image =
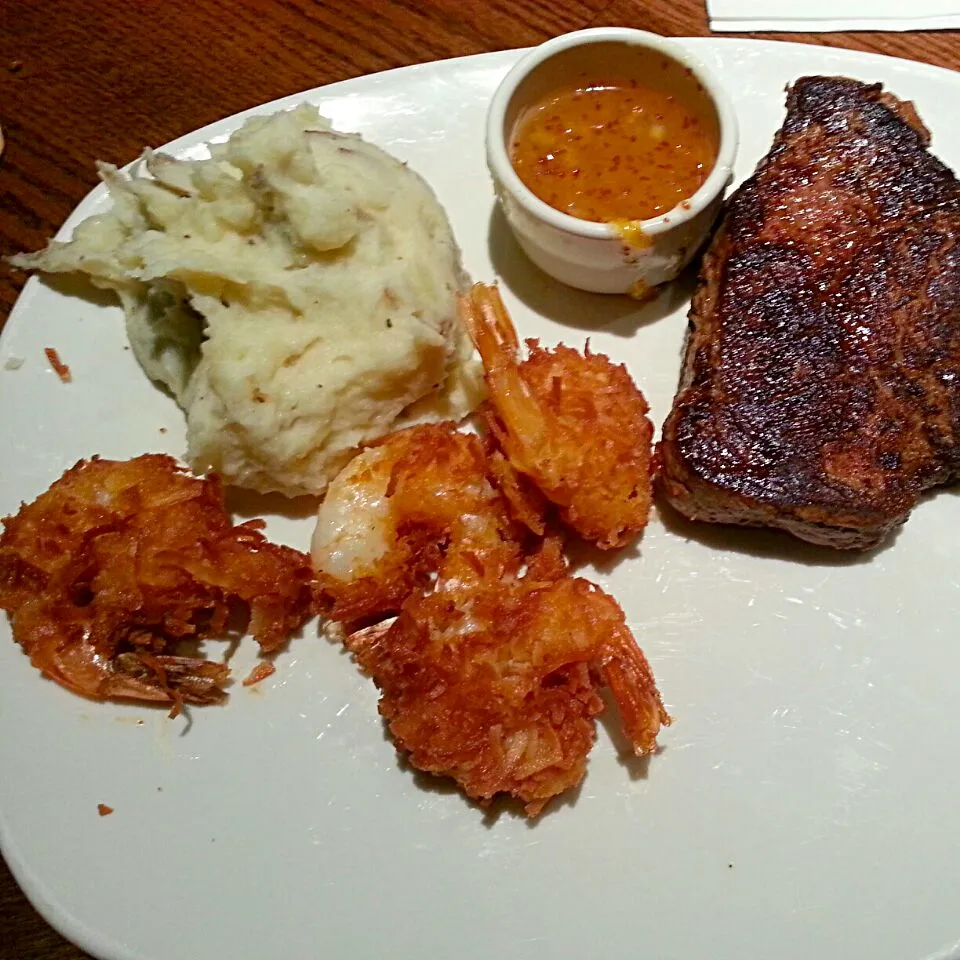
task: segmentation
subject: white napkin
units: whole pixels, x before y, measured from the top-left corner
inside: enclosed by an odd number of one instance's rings
[[[706,0],[711,30],[749,32],[826,32],[860,30],[898,31],[952,29],[960,28],[960,0],[822,0]]]

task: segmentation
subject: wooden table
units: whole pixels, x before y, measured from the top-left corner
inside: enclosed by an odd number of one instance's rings
[[[553,35],[589,26],[626,25],[675,36],[709,34],[703,0],[331,0],[321,3],[308,0],[165,0],[153,3],[110,0],[7,0],[0,15],[0,119],[6,139],[6,153],[0,161],[0,254],[40,247],[95,183],[94,157],[123,164],[136,156],[144,144],[160,145],[196,128],[262,102],[330,82],[408,64],[538,43]],[[24,898],[0,861],[0,956],[18,960],[79,960],[85,956],[48,927]],[[825,44],[901,56],[960,70],[960,41],[955,33],[765,35],[769,38]],[[24,278],[5,269],[0,272],[0,328]]]

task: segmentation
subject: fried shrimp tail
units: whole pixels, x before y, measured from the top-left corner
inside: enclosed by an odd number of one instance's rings
[[[616,601],[593,584],[589,584],[590,600],[582,605],[583,614],[596,620],[596,629],[602,629],[607,638],[596,664],[601,677],[612,694],[617,705],[623,732],[638,757],[655,752],[657,748],[657,736],[661,727],[670,725],[671,719],[664,706],[651,669],[645,655],[638,645],[627,625],[623,611]]]
[[[605,355],[591,352],[588,344],[582,353],[560,344],[553,350],[541,348],[536,340],[527,340],[528,358],[521,361],[517,335],[496,288],[478,283],[461,303],[461,313],[482,358],[489,392],[487,424],[510,465],[531,481],[559,510],[560,518],[584,538],[605,549],[625,546],[646,526],[651,506],[653,429],[645,399],[624,366],[613,364]]]
[[[315,606],[313,576],[306,557],[291,548],[270,544],[252,524],[233,526],[224,509],[219,482],[192,477],[169,456],[147,455],[123,462],[100,460],[81,461],[14,517],[6,517],[0,543],[0,607],[9,613],[15,638],[35,666],[49,678],[77,694],[101,700],[130,700],[174,704],[210,704],[224,699],[229,670],[226,664],[180,654],[179,645],[225,635],[237,611],[246,610],[249,628],[264,651],[276,650],[313,613]]]
[[[483,362],[491,403],[507,430],[506,439],[511,440],[507,455],[516,468],[535,477],[537,457],[549,442],[549,423],[542,407],[530,385],[522,375],[519,357],[520,345],[515,328],[507,313],[497,287],[477,283],[472,289],[469,300],[462,301],[462,316]],[[503,441],[502,431],[493,430],[498,440]]]

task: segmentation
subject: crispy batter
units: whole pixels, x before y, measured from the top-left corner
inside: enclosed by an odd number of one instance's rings
[[[72,374],[69,366],[62,361],[57,350],[51,347],[46,347],[44,352],[51,366],[58,376],[62,383],[68,384],[72,382]]]
[[[492,435],[486,438],[486,450],[488,467],[491,476],[508,503],[511,514],[516,521],[522,524],[534,534],[542,536],[547,532],[548,520],[548,503],[539,488],[526,476],[517,471],[496,444]]]
[[[329,606],[329,617],[352,625],[397,613],[408,596],[416,589],[426,585],[439,566],[446,546],[452,539],[478,553],[506,547],[519,564],[519,544],[508,546],[524,536],[512,519],[507,502],[498,493],[479,437],[457,431],[450,422],[401,430],[364,450],[331,484],[319,514],[312,559]]]
[[[530,817],[538,815],[550,799],[581,782],[595,737],[594,717],[605,708],[597,689],[608,684],[618,705],[624,730],[638,755],[654,751],[659,727],[669,722],[647,662],[635,642],[615,601],[589,581],[568,576],[556,540],[548,540],[521,577],[480,565],[471,578],[462,564],[445,562],[434,591],[411,597],[392,626],[379,625],[348,636],[347,646],[382,691],[380,709],[396,741],[415,767],[433,774],[453,777],[468,795],[484,803],[502,792],[520,799]]]
[[[305,556],[291,548],[269,544],[253,523],[233,526],[224,509],[219,481],[193,478],[168,456],[146,455],[124,462],[94,459],[77,463],[36,500],[5,521],[0,540],[0,607],[9,613],[15,638],[39,670],[71,691],[98,699],[125,699],[202,704],[222,700],[229,671],[225,664],[177,654],[177,642],[223,636],[235,607],[249,611],[248,628],[265,652],[277,649],[314,611],[312,572]]]
[[[653,425],[648,418],[648,404],[624,366],[613,364],[605,355],[591,352],[588,343],[583,353],[561,345],[551,350],[541,348],[535,339],[526,340],[529,356],[521,363],[516,332],[495,287],[477,284],[461,310],[483,360],[490,397],[485,420],[513,468],[526,476],[559,508],[561,519],[583,537],[606,549],[624,546],[643,530],[649,517],[652,491],[651,464]]]
[[[242,686],[249,687],[255,685],[277,672],[275,667],[270,661],[260,661],[253,667],[248,675],[242,682]]]

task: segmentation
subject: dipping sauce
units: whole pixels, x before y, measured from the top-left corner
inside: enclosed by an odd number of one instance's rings
[[[510,147],[511,162],[523,183],[539,198],[557,210],[583,220],[620,223],[660,216],[692,196],[706,180],[716,160],[718,145],[716,123],[700,114],[684,98],[631,79],[574,84],[556,91],[526,111],[517,124]]]

